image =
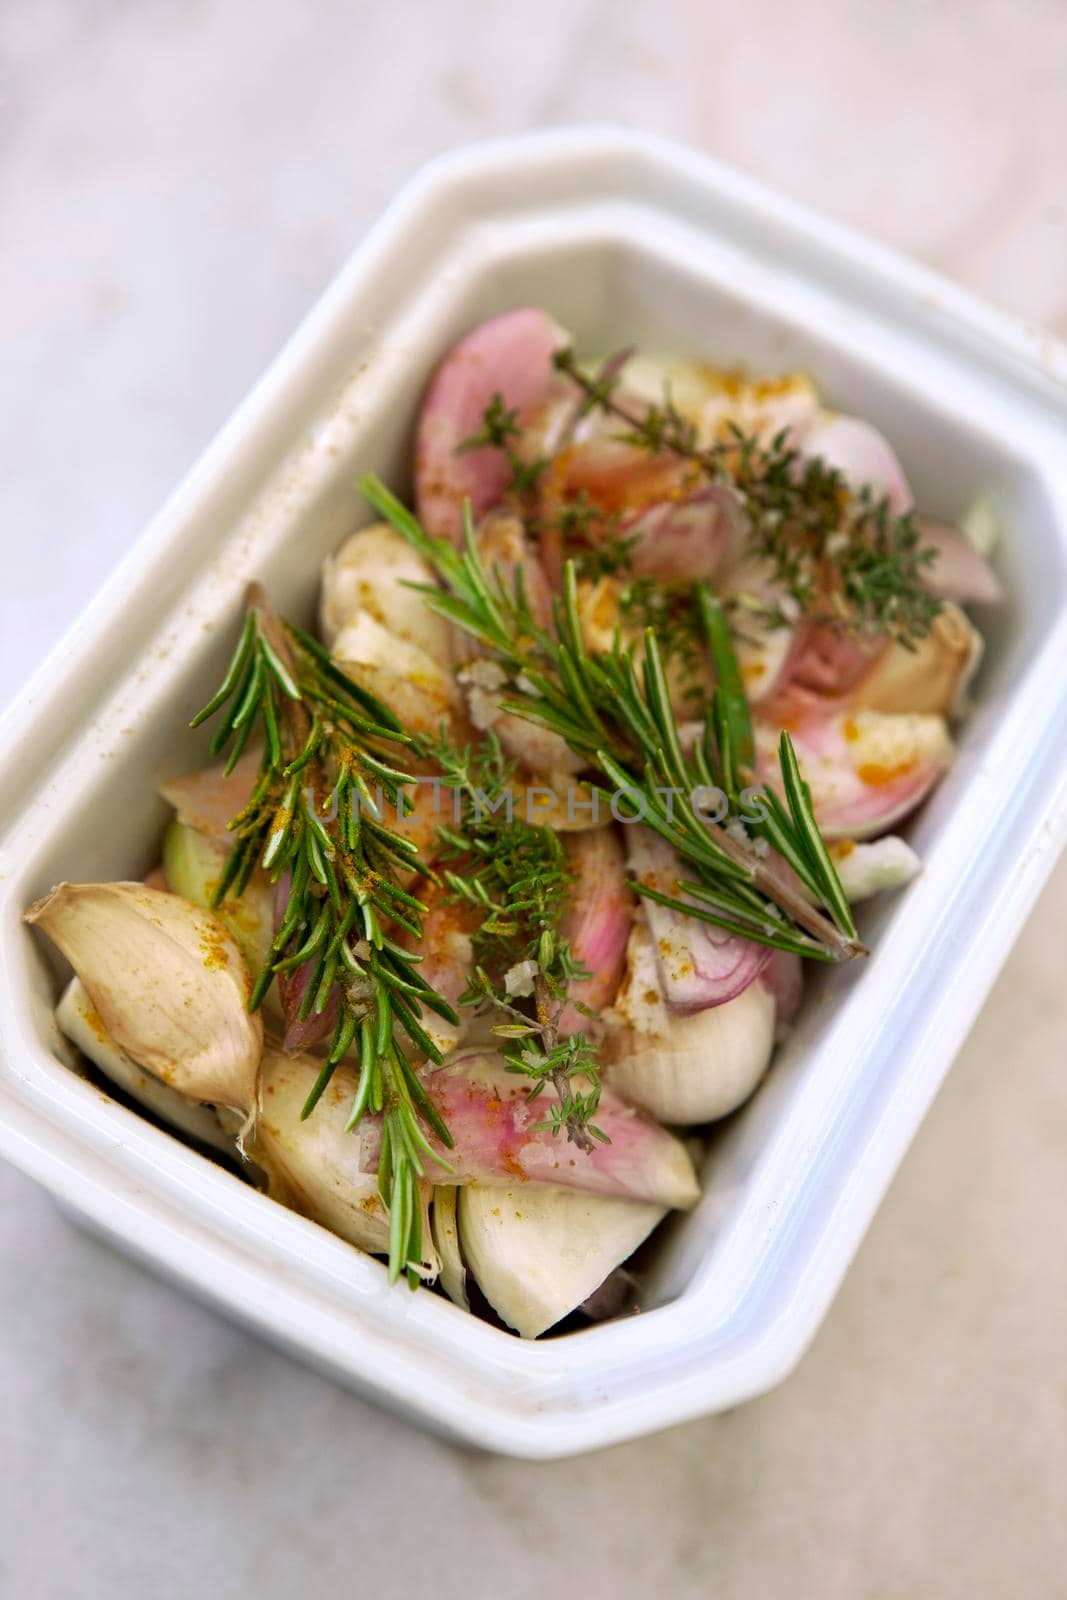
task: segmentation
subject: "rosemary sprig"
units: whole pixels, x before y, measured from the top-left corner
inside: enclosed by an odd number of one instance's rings
[[[564,568],[564,595],[556,602],[555,633],[538,627],[519,582],[511,593],[498,572],[491,581],[478,557],[468,507],[463,550],[427,535],[413,515],[372,475],[358,484],[366,499],[435,567],[446,587],[421,586],[432,608],[492,648],[516,684],[516,696],[501,708],[553,730],[633,804],[634,814],[670,842],[700,888],[702,910],[678,901],[678,909],[770,946],[823,960],[843,960],[863,952],[830,858],[817,856],[812,840],[820,836],[806,789],[782,777],[788,803],[775,812],[778,834],[819,885],[815,896],[830,912],[825,915],[776,870],[718,824],[698,812],[699,791],[725,788],[712,717],[691,752],[684,753],[655,634],[647,630],[640,672],[633,648],[624,648],[618,638],[610,652],[587,652],[578,615],[574,562]]]
[[[640,413],[616,398],[619,375],[591,377],[582,371],[570,349],[556,353],[554,364],[581,390],[586,410],[602,410],[622,423],[621,439],[656,455],[668,452],[686,460],[706,477],[733,487],[748,518],[750,551],[770,562],[775,578],[809,616],[839,629],[889,633],[910,649],[927,633],[942,604],[923,584],[924,571],[937,555],[922,543],[922,534],[912,513],[894,516],[885,497],[874,497],[868,488],[853,494],[841,472],[819,459],[804,459],[788,443],[784,430],[766,445],[734,428],[730,439],[702,447],[692,423],[680,414],[667,394],[664,403]]]
[[[476,963],[472,980],[459,1003],[497,1010],[505,1018],[492,1031],[506,1043],[502,1051],[510,1069],[532,1079],[531,1101],[551,1082],[558,1096],[543,1124],[587,1152],[607,1136],[593,1122],[602,1090],[595,1053],[582,1031],[561,1038],[559,1024],[573,980],[589,975],[576,961],[560,926],[574,885],[557,832],[514,815],[511,781],[514,771],[491,729],[478,749],[457,749],[444,733],[424,748],[442,774],[441,783],[461,796],[461,823],[437,828],[445,847],[440,872],[454,897],[477,908],[482,918],[472,938]],[[528,963],[529,983],[509,988],[509,975],[521,972]],[[528,993],[533,1003],[532,1016],[522,1009],[517,999]]]
[[[419,866],[417,846],[385,823],[383,801],[398,807],[411,777],[384,752],[413,744],[391,711],[347,677],[312,637],[275,617],[260,586],[252,584],[240,639],[220,688],[192,722],[195,727],[217,713],[222,716],[212,741],[213,754],[230,748],[229,771],[257,727],[264,737],[261,767],[248,804],[229,825],[236,837],[213,900],[242,892],[258,863],[275,882],[289,874],[288,901],[264,966],[254,981],[249,1007],[258,1008],[276,976],[302,971],[307,981],[298,1015],[301,1020],[337,1010],[328,1053],[302,1114],[310,1115],[342,1059],[354,1052],[360,1077],[348,1125],[354,1128],[366,1113],[383,1115],[379,1187],[390,1217],[390,1279],[405,1271],[413,1287],[422,1255],[419,1185],[431,1132],[447,1147],[452,1138],[412,1068],[402,1037],[433,1062],[442,1057],[419,1021],[424,1007],[455,1023],[454,1009],[418,974],[419,957],[404,950],[389,930],[403,930],[421,939],[421,903],[398,883],[399,871]]]

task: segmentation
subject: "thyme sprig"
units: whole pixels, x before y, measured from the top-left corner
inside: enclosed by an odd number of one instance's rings
[[[670,700],[662,659],[654,631],[645,631],[640,670],[633,647],[624,648],[618,636],[610,652],[589,652],[584,644],[577,606],[577,581],[573,561],[565,564],[563,596],[556,600],[554,633],[540,627],[533,617],[520,579],[510,591],[500,571],[488,576],[478,555],[468,506],[463,549],[427,535],[411,512],[374,476],[364,476],[358,485],[366,498],[437,571],[445,587],[421,586],[431,608],[493,649],[516,685],[515,699],[503,701],[501,708],[555,731],[633,806],[632,819],[644,821],[672,845],[694,882],[679,886],[699,897],[700,907],[673,901],[684,912],[764,944],[821,960],[843,960],[863,952],[831,858],[811,841],[820,838],[808,791],[801,781],[790,784],[783,761],[784,804],[778,802],[773,825],[791,860],[802,863],[806,894],[727,829],[699,812],[699,793],[727,788],[713,709],[691,751],[685,751]],[[782,753],[793,752],[788,734],[783,734]],[[830,912],[827,916],[812,903],[809,894]],[[756,797],[773,805],[767,789]]]
[[[411,1065],[405,1041],[436,1063],[443,1058],[419,1020],[424,1007],[455,1023],[456,1012],[418,973],[419,956],[404,950],[391,933],[400,930],[421,939],[421,903],[398,882],[401,871],[419,867],[415,843],[384,822],[384,801],[399,807],[411,778],[386,752],[407,749],[413,742],[389,708],[352,681],[309,634],[275,617],[259,584],[250,586],[241,637],[220,688],[193,720],[192,727],[220,714],[211,748],[216,755],[229,747],[229,771],[257,728],[263,735],[263,757],[250,800],[229,826],[236,838],[214,896],[216,906],[230,891],[240,896],[257,864],[275,881],[289,874],[288,900],[265,964],[255,977],[249,1008],[258,1009],[275,977],[304,969],[308,979],[298,1014],[302,1021],[336,1007],[336,1019],[324,1064],[302,1113],[310,1115],[341,1061],[354,1051],[360,1078],[347,1126],[354,1128],[367,1113],[383,1116],[378,1185],[389,1212],[389,1269],[392,1280],[404,1272],[414,1287],[423,1253],[419,1185],[432,1133],[448,1148],[453,1139]]]
[[[569,349],[555,355],[553,364],[581,390],[586,410],[601,410],[622,423],[621,439],[655,455],[670,453],[684,459],[713,481],[725,483],[735,491],[749,524],[749,552],[768,560],[776,580],[811,618],[842,630],[889,633],[909,649],[926,634],[942,606],[922,581],[937,552],[923,544],[921,530],[912,513],[893,515],[887,498],[873,495],[868,487],[854,493],[839,470],[818,458],[805,459],[789,444],[785,429],[766,444],[732,426],[728,438],[707,446],[700,444],[694,424],[677,410],[668,392],[663,402],[639,412],[618,398],[619,371],[595,378],[584,372]]]
[[[424,746],[442,776],[440,781],[459,795],[461,824],[437,827],[444,849],[438,868],[453,897],[478,909],[481,920],[472,937],[475,959],[474,973],[459,1003],[499,1013],[504,1019],[492,1031],[505,1042],[502,1052],[510,1069],[533,1081],[528,1099],[535,1100],[550,1083],[558,1095],[541,1127],[560,1134],[586,1152],[608,1137],[593,1122],[600,1098],[601,1086],[596,1055],[582,1030],[561,1037],[560,1022],[573,980],[589,975],[577,962],[560,926],[575,882],[557,832],[514,814],[511,764],[491,729],[477,749],[457,748],[445,734]],[[508,976],[527,967],[532,1014],[516,1002],[524,987],[509,987]]]

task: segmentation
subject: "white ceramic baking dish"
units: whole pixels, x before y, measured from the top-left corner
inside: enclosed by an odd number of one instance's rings
[[[1067,825],[1067,409],[1064,353],[925,272],[688,153],[626,131],[582,129],[471,149],[432,165],[406,189],[4,722],[0,817],[0,1152],[36,1177],[84,1221],[248,1324],[374,1398],[451,1436],[514,1455],[552,1457],[591,1448],[746,1399],[782,1378],[810,1340],[880,1199],[1055,857]],[[19,920],[23,907],[57,880],[136,876],[152,863],[164,814],[152,780],[202,760],[203,744],[182,729],[213,686],[232,644],[245,579],[258,574],[286,613],[310,617],[320,559],[361,517],[352,486],[358,470],[375,469],[402,486],[416,397],[434,360],[472,322],[522,301],[547,305],[589,351],[634,342],[762,369],[809,368],[832,404],[870,416],[897,445],[924,510],[952,518],[978,488],[988,495],[1006,531],[1001,560],[1011,604],[987,622],[990,648],[957,766],[911,830],[927,866],[922,878],[867,919],[874,954],[865,965],[814,980],[798,1029],[759,1097],[712,1142],[702,1205],[660,1238],[644,1315],[536,1344],[525,1344],[430,1295],[387,1286],[383,1267],[263,1197],[71,1071],[50,1017],[59,973]]]

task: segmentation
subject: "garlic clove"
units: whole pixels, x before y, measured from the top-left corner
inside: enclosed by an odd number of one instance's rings
[[[338,635],[361,613],[368,614],[402,641],[414,645],[436,661],[448,661],[450,650],[450,624],[428,607],[422,594],[407,586],[413,584],[437,585],[435,571],[389,523],[376,522],[351,534],[323,564],[319,615],[321,639],[331,650]]]
[[[195,1103],[140,1067],[109,1035],[80,980],[73,977],[60,999],[55,1015],[59,1029],[107,1078],[161,1121],[183,1134],[231,1156],[237,1154],[235,1140],[224,1132],[215,1114],[209,1107]]]
[[[926,635],[908,647],[897,641],[890,641],[845,696],[845,705],[886,713],[910,713],[956,715],[962,708],[967,690],[982,657],[984,640],[958,606],[946,600]]]
[[[216,917],[173,894],[123,882],[95,884],[62,884],[26,911],[26,920],[44,931],[70,963],[81,980],[109,1037],[141,1066],[179,1093],[199,1102],[229,1106],[248,1114],[254,1106],[263,1035],[261,1018],[249,1012],[250,976],[236,944]]]
[[[399,638],[366,611],[358,612],[335,637],[332,653],[339,666],[359,685],[390,707],[410,731],[437,734],[442,724],[452,722],[461,705],[450,667],[416,644]]]
[[[432,1215],[432,1235],[440,1260],[439,1282],[451,1300],[465,1310],[470,1310],[466,1284],[466,1269],[461,1250],[458,1227],[457,1204],[458,1189],[454,1187],[439,1186],[433,1190]]]
[[[914,850],[899,836],[887,835],[864,844],[842,839],[829,847],[844,891],[850,903],[857,903],[885,890],[898,888],[910,882],[921,869],[921,860]]]
[[[672,1012],[658,1000],[658,979],[655,946],[647,928],[639,923],[631,935],[626,976],[611,1014],[604,1048],[605,1082],[623,1098],[664,1122],[679,1126],[700,1124],[730,1114],[752,1094],[768,1068],[775,1044],[776,1001],[763,980],[753,982],[734,998],[723,1004],[685,1016]]]
[[[268,1042],[263,1053],[259,1114],[246,1146],[247,1153],[268,1175],[270,1195],[361,1249],[374,1254],[387,1254],[389,1245],[388,1217],[374,1173],[364,1170],[365,1129],[346,1127],[358,1084],[358,1075],[348,1067],[338,1068],[310,1116],[303,1120],[303,1107],[321,1071],[322,1060],[306,1054],[289,1055]],[[424,1192],[423,1242],[425,1257],[421,1275],[432,1280],[440,1267],[433,1247]]]
[[[472,1185],[459,1192],[459,1238],[468,1267],[484,1295],[504,1322],[525,1338],[535,1338],[582,1304],[648,1236],[666,1214],[665,1207],[652,1203],[590,1195],[537,1184],[500,1188]]]

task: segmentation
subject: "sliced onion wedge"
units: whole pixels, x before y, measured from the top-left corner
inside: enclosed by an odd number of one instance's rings
[[[954,749],[945,719],[939,715],[828,710],[816,697],[791,693],[788,708],[778,707],[779,715],[756,723],[757,770],[762,779],[776,787],[781,783],[778,756],[779,731],[784,726],[790,731],[802,774],[811,789],[816,819],[826,838],[869,838],[884,832],[918,806],[952,763]]]
[[[525,1338],[535,1338],[580,1306],[621,1262],[625,1261],[663,1219],[665,1207],[651,1203],[601,1197],[532,1183],[505,1188],[467,1187],[459,1195],[459,1230],[463,1252],[473,1277],[499,1318]]]
[[[538,1125],[547,1117],[556,1093],[550,1087],[531,1102],[528,1079],[508,1071],[499,1054],[474,1050],[460,1054],[425,1078],[427,1089],[456,1142],[451,1150],[435,1145],[442,1164],[428,1171],[435,1182],[509,1185],[526,1180],[686,1209],[697,1201],[699,1189],[691,1158],[681,1141],[606,1090],[594,1119],[611,1143],[599,1143],[588,1153]],[[369,1123],[364,1141],[364,1163],[373,1169],[377,1162],[376,1123]]]
[[[589,976],[571,983],[569,1001],[558,1022],[561,1035],[590,1030],[591,1019],[578,1008],[578,1002],[597,1014],[612,1002],[623,973],[634,908],[634,898],[626,883],[625,854],[615,830],[609,827],[569,837],[566,842],[567,864],[575,876],[568,909],[561,923],[561,936],[568,941],[574,961],[589,970]]]
[[[660,986],[669,1010],[685,1015],[729,1002],[758,978],[771,956],[768,948],[648,900],[643,905],[655,947]],[[672,848],[651,830],[633,824],[626,828],[626,847],[630,868],[640,883],[676,898],[680,893],[678,884],[684,873]]]
[[[656,950],[649,931],[639,923],[631,935],[626,976],[613,1009],[605,1045],[606,1081],[623,1097],[663,1121],[679,1126],[699,1124],[727,1115],[751,1095],[769,1065],[775,1041],[776,1001],[763,980],[752,983],[728,1002],[688,1015],[677,1015],[658,1003]]]

